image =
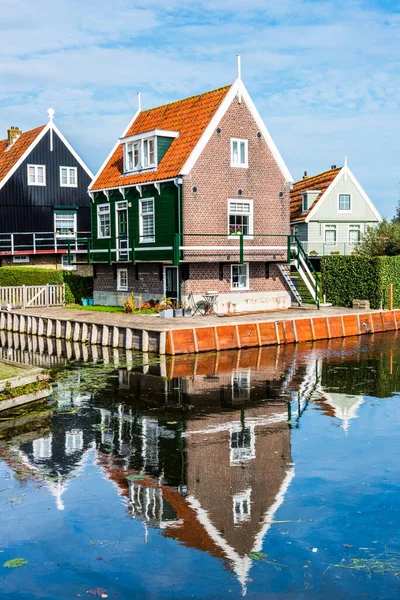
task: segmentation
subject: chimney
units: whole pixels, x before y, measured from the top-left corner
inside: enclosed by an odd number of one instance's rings
[[[11,147],[19,137],[22,133],[22,130],[15,126],[11,126],[7,131],[8,137],[8,147]]]
[[[338,167],[335,165],[331,165],[331,170],[335,169]]]
[[[307,179],[308,178],[307,171],[304,171],[303,180]]]

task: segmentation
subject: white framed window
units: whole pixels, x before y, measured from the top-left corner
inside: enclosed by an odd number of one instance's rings
[[[109,238],[111,234],[110,208],[109,204],[102,204],[97,206],[97,216],[98,234],[98,238]]]
[[[251,460],[255,458],[255,437],[254,426],[251,427],[247,426],[243,427],[239,425],[233,427],[230,433],[230,464],[239,464],[242,462]]]
[[[302,212],[307,212],[308,210],[308,195],[307,193],[303,193],[302,196]]]
[[[339,212],[351,212],[351,198],[350,194],[339,194],[338,204],[338,208]]]
[[[29,255],[14,255],[13,258],[13,263],[28,263],[30,262],[30,258]]]
[[[239,524],[250,520],[251,516],[251,494],[252,488],[249,488],[233,496],[233,518],[234,524]]]
[[[248,140],[244,139],[235,138],[231,138],[231,167],[235,167],[248,168]]]
[[[75,264],[68,264],[68,256],[69,255],[65,254],[61,255],[61,262],[62,270],[68,270],[73,271],[77,270],[77,265]],[[74,263],[76,259],[76,258],[73,254],[71,257],[71,262]]]
[[[117,290],[120,291],[128,291],[128,270],[125,268],[121,269],[117,269]]]
[[[152,168],[156,166],[156,137],[152,137],[125,143],[125,171],[128,172]]]
[[[67,238],[75,238],[77,231],[77,212],[67,211],[65,213],[61,212],[56,212],[54,215],[54,230],[56,234],[56,237]]]
[[[350,224],[349,227],[349,243],[355,244],[359,242],[361,238],[361,225],[359,224]]]
[[[251,236],[253,233],[253,200],[244,200],[228,199],[228,232],[229,236],[241,235],[246,236]]]
[[[139,225],[140,243],[151,243],[155,241],[155,223],[154,202],[154,198],[141,198],[139,201]]]
[[[45,165],[35,165],[27,164],[28,185],[36,186],[46,186],[46,169]]]
[[[329,224],[325,225],[325,233],[324,235],[325,243],[333,245],[336,244],[337,236],[337,229],[335,224]]]
[[[77,187],[78,183],[77,182],[77,167],[68,167],[60,166],[60,187]]]
[[[249,290],[249,266],[247,262],[242,265],[231,265],[231,290]]]

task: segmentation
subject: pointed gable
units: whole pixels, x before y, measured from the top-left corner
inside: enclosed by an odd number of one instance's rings
[[[290,211],[291,215],[290,219],[292,223],[298,221],[303,221],[319,201],[340,172],[342,167],[338,168],[332,169],[311,177],[306,177],[306,178],[294,183],[290,195]],[[307,211],[303,212],[302,195],[305,191],[319,190],[319,193],[313,202],[309,207]]]
[[[162,130],[175,131],[179,133],[159,163],[156,171],[123,175],[123,145],[119,144],[101,171],[97,176],[91,188],[92,191],[167,179],[177,177],[219,107],[227,94],[231,86],[227,86],[219,89],[152,109],[140,112],[125,134],[126,137],[143,133],[154,130]]]
[[[21,134],[11,147],[8,147],[8,140],[6,139],[0,141],[0,183],[9,172],[22,157],[46,126],[45,124],[34,129],[28,131]]]

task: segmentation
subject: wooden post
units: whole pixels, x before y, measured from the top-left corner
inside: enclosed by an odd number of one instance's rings
[[[393,284],[389,284],[389,310],[392,311],[393,309]]]

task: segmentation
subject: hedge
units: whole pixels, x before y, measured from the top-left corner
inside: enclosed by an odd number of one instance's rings
[[[48,269],[29,267],[0,267],[0,286],[42,285],[51,284],[61,284],[65,283],[66,297],[66,303],[80,303],[82,297],[92,297],[93,293],[93,281],[92,277],[84,277],[76,274],[70,271],[61,271],[53,269]]]
[[[376,309],[381,308],[388,308],[389,284],[393,284],[393,304],[394,308],[400,308],[400,256],[369,257],[357,255],[350,256],[327,256],[321,258],[321,269],[322,291],[326,296],[326,300],[337,306],[350,306],[353,299],[366,299],[370,301],[371,308]]]

